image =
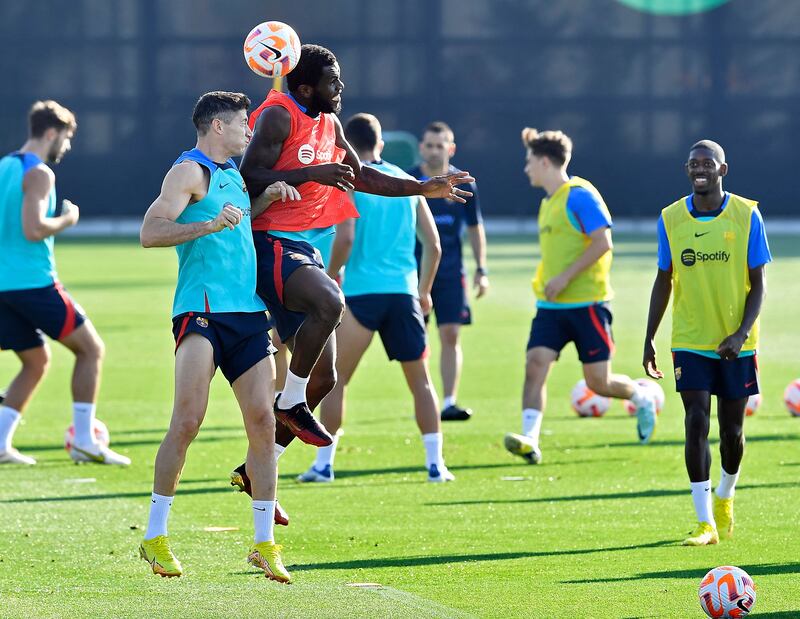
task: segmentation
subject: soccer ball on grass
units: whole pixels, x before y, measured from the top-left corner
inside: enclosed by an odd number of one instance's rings
[[[571,404],[574,411],[581,417],[601,417],[608,411],[610,402],[608,398],[597,394],[587,387],[585,380],[581,379],[574,387],[571,392]]]

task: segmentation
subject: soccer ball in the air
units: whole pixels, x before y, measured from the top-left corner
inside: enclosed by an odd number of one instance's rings
[[[709,617],[738,619],[748,616],[756,601],[755,587],[752,578],[742,569],[732,566],[722,566],[713,569],[707,573],[701,582],[698,594],[701,607]]]
[[[650,394],[654,396],[656,404],[656,413],[660,414],[663,409],[665,402],[665,394],[662,387],[656,382],[646,378],[638,378],[635,382],[646,389]],[[630,416],[636,415],[637,409],[635,405],[630,400],[624,400],[623,405]]]
[[[794,379],[786,388],[784,394],[784,401],[788,411],[793,416],[800,417],[800,379]]]
[[[257,74],[263,77],[274,77],[285,76],[296,66],[301,54],[301,44],[298,36],[294,30],[286,24],[278,21],[267,21],[258,25],[250,31],[245,40],[243,48],[244,56],[248,66]]]
[[[601,417],[607,412],[610,402],[608,398],[597,394],[587,387],[585,380],[581,379],[574,387],[571,392],[571,406],[580,417]]]
[[[746,416],[752,416],[760,408],[762,401],[762,397],[760,393],[758,394],[754,394],[750,396],[747,401],[745,410]]]
[[[107,427],[103,422],[96,418],[93,423],[93,433],[95,438],[98,443],[108,448],[110,441],[110,435]],[[74,425],[70,425],[65,432],[64,441],[64,449],[69,452],[71,449],[75,434],[75,430]]]

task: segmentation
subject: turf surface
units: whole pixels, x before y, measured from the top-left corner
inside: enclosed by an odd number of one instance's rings
[[[748,441],[736,506],[736,539],[712,548],[683,548],[677,544],[695,522],[682,458],[682,410],[673,389],[665,324],[658,349],[668,401],[653,446],[636,446],[634,423],[617,403],[603,419],[579,419],[568,409],[568,391],[581,374],[574,349],[568,349],[552,374],[543,440],[544,464],[528,467],[503,451],[503,432],[518,431],[523,355],[533,308],[529,282],[537,256],[532,239],[490,239],[491,294],[473,305],[475,325],[464,331],[465,368],[460,401],[477,411],[472,421],[446,425],[445,456],[458,481],[444,485],[425,484],[420,441],[399,367],[387,362],[377,338],[351,384],[346,430],[336,461],[337,480],[333,485],[299,486],[292,480],[311,463],[313,449],[295,444],[282,459],[279,495],[293,522],[277,531],[296,582],[289,587],[268,581],[244,564],[252,529],[249,502],[228,487],[228,472],[243,459],[245,443],[240,417],[224,377],[215,378],[209,411],[199,437],[190,450],[170,522],[170,537],[186,571],[185,578],[166,580],[153,576],[135,552],[146,524],[155,452],[167,425],[171,409],[173,358],[169,314],[177,260],[170,250],[143,250],[132,243],[61,243],[57,250],[60,277],[96,323],[108,350],[98,416],[110,426],[113,447],[134,459],[129,470],[72,464],[61,445],[70,417],[68,385],[71,357],[55,345],[53,366],[16,436],[16,446],[40,460],[36,468],[0,467],[0,617],[467,617],[702,617],[696,594],[701,575],[716,565],[740,565],[754,577],[759,595],[752,617],[800,617],[797,581],[800,565],[797,525],[800,422],[782,409],[782,388],[798,374],[798,337],[792,310],[800,306],[800,252],[796,238],[773,238],[776,263],[769,267],[769,295],[762,325],[763,407],[746,424]],[[613,271],[617,371],[640,377],[641,342],[655,259],[652,238],[619,237]],[[13,354],[0,354],[0,386],[8,381],[17,366]],[[719,478],[719,459],[714,445],[713,481]],[[206,532],[205,527],[237,527],[238,531]],[[378,583],[382,589],[347,586],[354,583]],[[438,345],[432,341],[434,367]]]

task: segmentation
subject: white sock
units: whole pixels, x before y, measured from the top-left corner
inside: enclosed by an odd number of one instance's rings
[[[285,385],[280,395],[278,402],[281,409],[287,409],[299,403],[306,402],[306,388],[309,381],[309,377],[300,377],[295,375],[288,369]]]
[[[532,439],[538,448],[539,439],[543,417],[543,414],[540,410],[529,408],[522,411],[522,433],[527,437]]]
[[[314,466],[315,470],[322,471],[327,466],[333,467],[334,460],[339,437],[337,433],[333,433],[333,442],[328,446],[317,448],[316,460]]]
[[[16,410],[6,406],[0,406],[0,450],[9,451],[12,447],[12,439],[15,431],[18,426],[21,419],[21,414]]]
[[[455,406],[456,402],[456,400],[455,396],[445,396],[443,400],[442,409],[445,410],[451,406]]]
[[[150,513],[147,530],[145,534],[145,539],[149,540],[160,535],[167,536],[167,523],[170,511],[174,498],[173,496],[166,496],[152,493]]]
[[[735,494],[735,486],[739,477],[739,471],[733,474],[727,473],[721,466],[721,478],[716,490],[716,494],[719,498],[724,499],[732,498]]]
[[[444,467],[443,452],[443,436],[441,432],[436,433],[429,433],[421,435],[424,446],[426,455],[426,468],[430,469],[431,465],[436,464],[440,470]]]
[[[275,501],[253,500],[252,502],[254,522],[254,542],[258,543],[266,541],[274,542],[274,521]]]
[[[710,524],[715,527],[716,526],[712,511],[711,490],[711,484],[710,480],[699,482],[690,482],[691,493],[698,520],[700,522],[705,522]]]
[[[96,408],[95,403],[73,402],[73,425],[75,429],[75,443],[82,446],[87,446],[96,442],[93,433],[93,423],[95,418]]]
[[[649,392],[646,388],[639,384],[634,381],[634,392],[630,399],[634,406],[639,407],[646,406],[650,398]]]
[[[274,456],[276,464],[277,465],[279,458],[282,456],[286,449],[286,446],[275,444],[274,449]]]

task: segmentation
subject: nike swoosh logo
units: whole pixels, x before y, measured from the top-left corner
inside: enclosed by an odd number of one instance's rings
[[[104,463],[106,458],[101,454],[96,455],[81,449],[74,445],[71,448],[90,459],[91,461],[99,463]]]
[[[274,60],[279,60],[282,56],[282,52],[278,49],[265,44],[265,43],[259,41],[260,44],[271,51],[274,55],[275,56]]]
[[[591,356],[595,355],[601,352],[602,349],[593,349],[595,350],[591,350],[587,353]]]
[[[698,238],[706,235],[710,233],[711,232],[706,232],[704,233],[694,233],[695,238]]]
[[[260,508],[254,507],[255,510],[265,512],[266,510],[266,508]]]
[[[750,381],[752,382],[745,383],[745,388],[748,388],[754,385],[758,381]]]
[[[220,189],[222,189],[231,183],[229,182],[224,184],[220,183],[219,188]]]

